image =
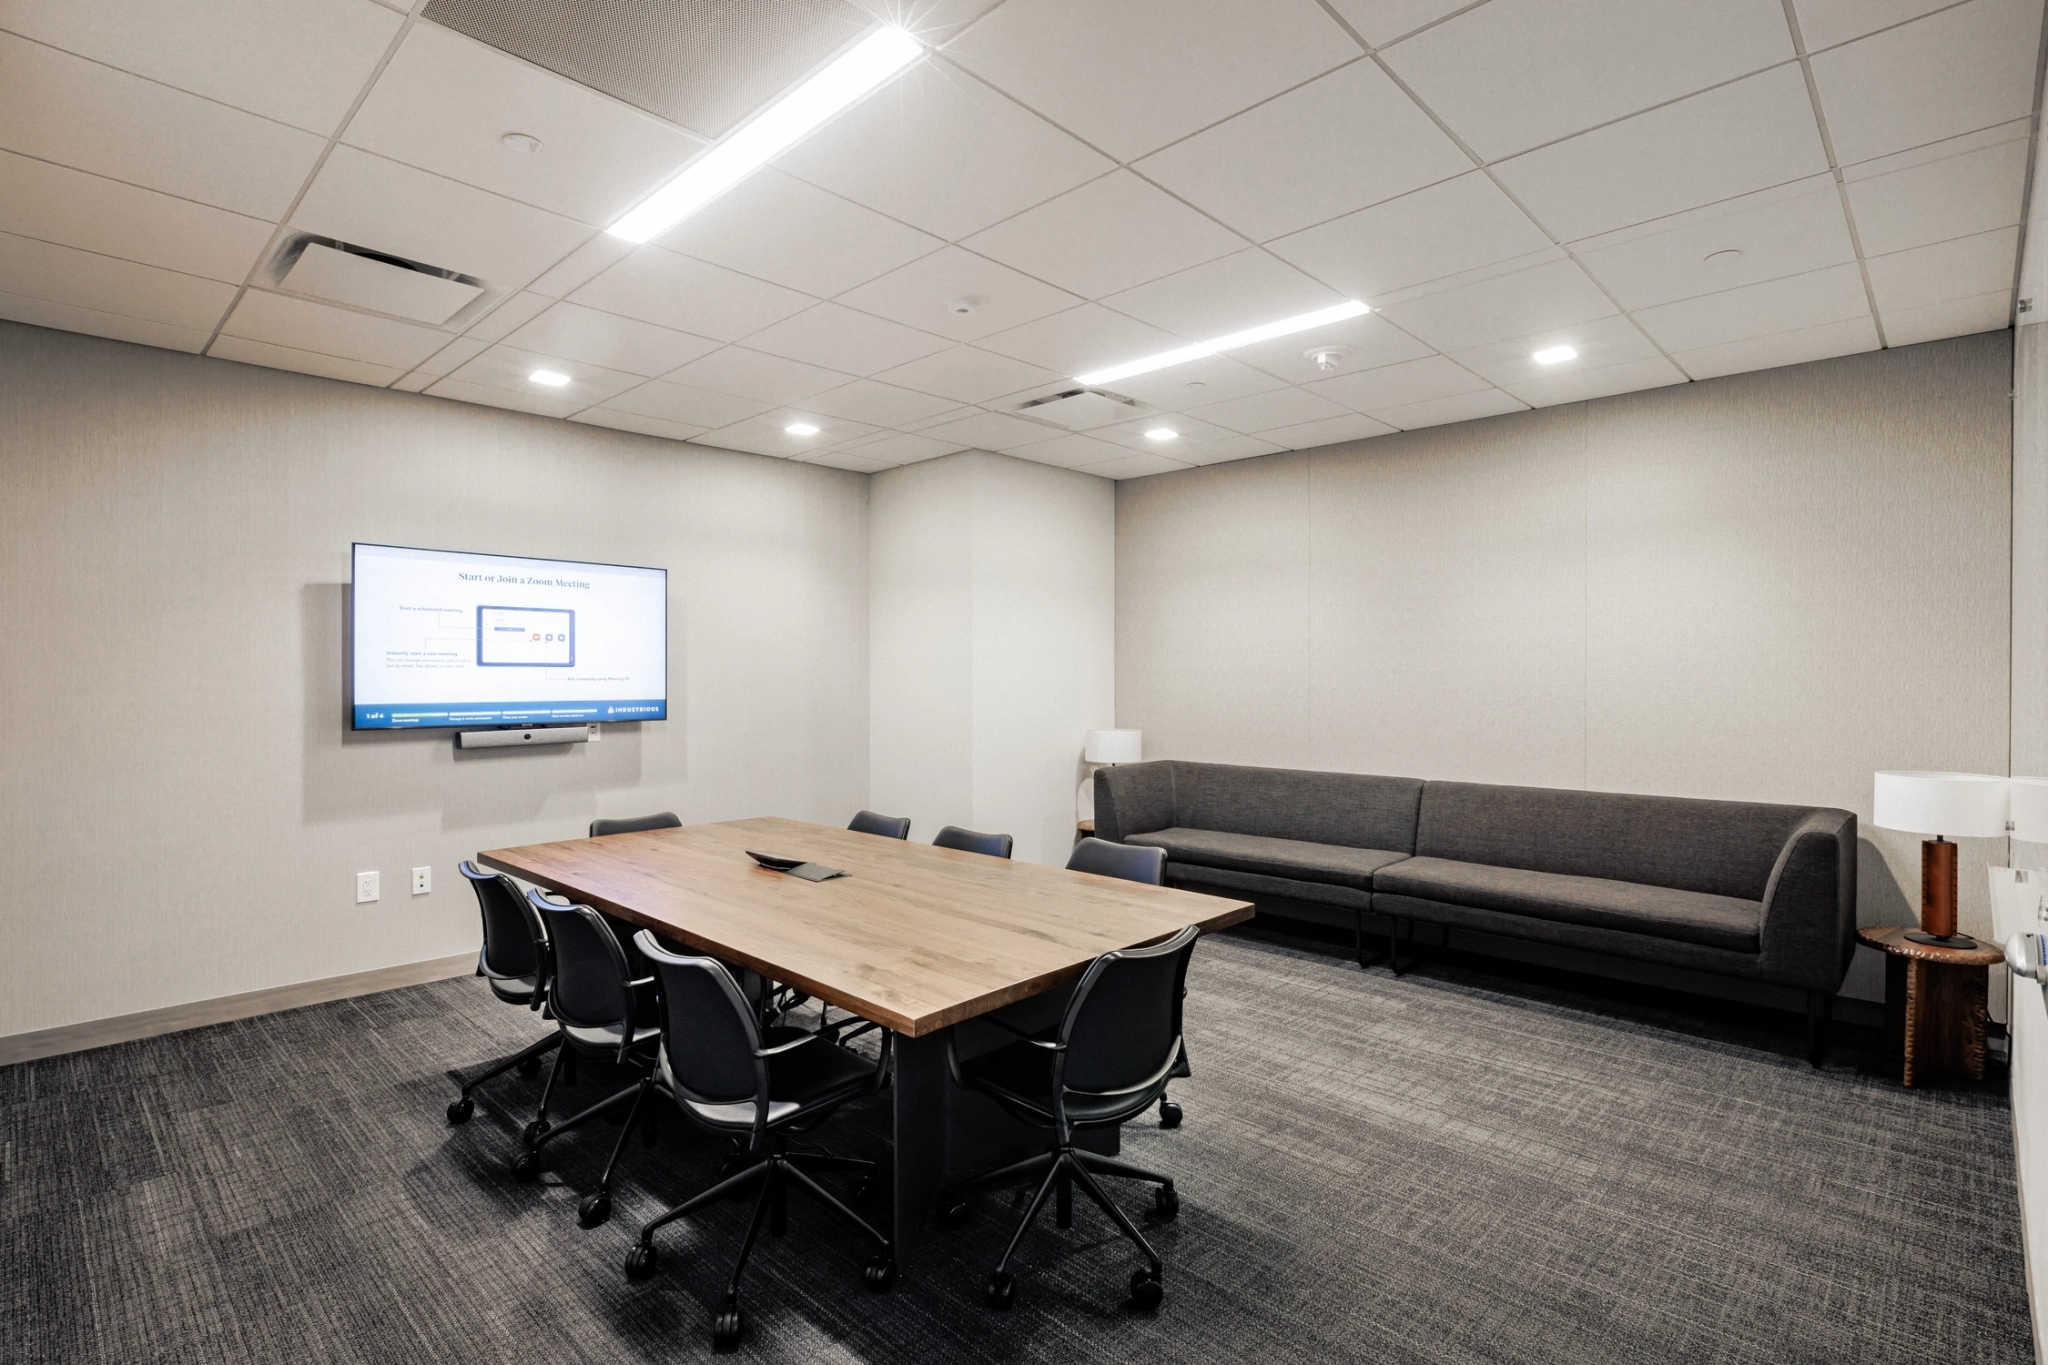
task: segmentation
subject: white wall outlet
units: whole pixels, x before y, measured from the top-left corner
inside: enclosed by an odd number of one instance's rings
[[[593,723],[588,726],[588,742],[600,742],[602,738],[602,730],[600,724]]]
[[[380,874],[376,871],[366,871],[356,874],[356,904],[376,902],[380,897]]]
[[[428,895],[431,891],[431,866],[413,867],[411,890],[414,896]]]

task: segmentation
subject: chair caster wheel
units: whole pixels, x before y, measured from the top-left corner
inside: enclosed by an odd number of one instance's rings
[[[943,1212],[943,1220],[949,1227],[960,1227],[968,1221],[971,1212],[969,1204],[964,1200],[959,1200],[949,1205]]]
[[[987,1296],[990,1306],[999,1310],[1009,1310],[1014,1300],[1015,1278],[1006,1272],[998,1271],[991,1274],[987,1289]]]
[[[586,1229],[597,1227],[608,1221],[611,1214],[611,1202],[608,1192],[599,1192],[584,1199],[579,1206],[578,1219],[580,1226]]]
[[[538,1177],[541,1167],[539,1153],[529,1150],[521,1153],[512,1163],[511,1170],[514,1179],[523,1183],[532,1181]]]
[[[712,1337],[714,1348],[723,1351],[733,1350],[740,1344],[744,1323],[743,1313],[736,1304],[727,1307],[714,1318]]]
[[[521,1076],[530,1078],[538,1074],[541,1065],[538,1057],[524,1059],[517,1064],[516,1069]]]
[[[879,1257],[865,1264],[863,1274],[866,1287],[874,1293],[885,1293],[893,1286],[896,1276],[896,1264],[892,1257]]]
[[[529,1147],[535,1146],[549,1130],[551,1126],[546,1120],[536,1119],[525,1126],[522,1132],[522,1141]]]
[[[1183,1111],[1180,1105],[1168,1100],[1162,1100],[1160,1107],[1160,1128],[1171,1129],[1179,1127],[1183,1118]]]
[[[1180,1203],[1176,1190],[1170,1186],[1162,1186],[1155,1191],[1155,1210],[1162,1218],[1175,1219],[1179,1211]]]
[[[1163,1284],[1153,1271],[1147,1270],[1133,1272],[1130,1282],[1132,1304],[1137,1308],[1146,1311],[1157,1310],[1163,1299]]]
[[[656,1248],[650,1243],[643,1242],[636,1245],[627,1257],[624,1266],[628,1278],[636,1281],[648,1279],[654,1272],[658,1263],[658,1254]]]
[[[449,1125],[459,1125],[465,1123],[472,1117],[474,1110],[474,1102],[465,1096],[449,1103],[446,1113]]]

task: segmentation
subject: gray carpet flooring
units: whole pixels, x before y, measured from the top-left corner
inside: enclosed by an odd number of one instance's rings
[[[1016,1309],[998,1316],[979,1297],[1012,1215],[1000,1197],[943,1239],[930,1271],[877,1298],[860,1287],[860,1243],[796,1198],[787,1239],[767,1242],[749,1270],[747,1358],[762,1361],[1520,1362],[2016,1362],[2030,1359],[2007,1105],[1993,1087],[1909,1092],[1845,1054],[1815,1073],[1791,1037],[1446,965],[1396,979],[1302,942],[1254,932],[1214,938],[1196,952],[1187,1019],[1198,1076],[1177,1086],[1186,1125],[1127,1129],[1129,1156],[1177,1175],[1184,1205],[1176,1223],[1143,1220],[1168,1262],[1167,1303],[1152,1317],[1123,1305],[1133,1253],[1083,1200],[1067,1233],[1044,1221],[1025,1244]],[[615,1129],[568,1142],[541,1183],[517,1185],[504,1173],[539,1085],[511,1075],[490,1086],[468,1126],[447,1127],[448,1068],[478,1065],[535,1037],[533,1020],[466,978],[0,1070],[0,1357],[16,1362],[586,1362],[709,1357],[709,1324],[747,1209],[730,1203],[668,1233],[658,1275],[630,1283],[620,1267],[640,1221],[712,1180],[721,1149],[671,1119],[654,1149],[630,1144],[613,1222],[584,1232],[574,1216]],[[886,1114],[873,1102],[844,1112],[819,1136],[847,1154],[879,1155]]]

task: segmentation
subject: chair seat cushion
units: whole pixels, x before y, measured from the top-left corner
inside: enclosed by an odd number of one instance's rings
[[[585,1051],[609,1050],[616,1051],[620,1046],[624,1030],[622,1026],[614,1024],[595,1027],[572,1026],[564,1025],[564,1032]],[[660,1028],[656,1025],[637,1025],[630,1046],[638,1048],[660,1039]]]
[[[961,1077],[970,1087],[985,1092],[1011,1108],[1049,1125],[1052,1121],[1052,1052],[1021,1041],[960,1064]],[[1065,1103],[1070,1122],[1083,1126],[1098,1126],[1124,1122],[1155,1102],[1166,1084],[1164,1079],[1142,1092],[1100,1096],[1069,1090]],[[1172,1077],[1180,1062],[1176,1057],[1176,1068],[1169,1068],[1167,1076]]]
[[[523,1005],[530,1004],[538,988],[537,976],[513,977],[487,977],[487,984],[497,998],[508,1003]]]
[[[1418,856],[1386,867],[1374,878],[1377,892],[1551,920],[1621,930],[1748,953],[1760,951],[1761,902],[1608,879],[1540,872]]]
[[[1126,837],[1126,843],[1163,848],[1174,863],[1205,865],[1301,881],[1333,883],[1367,891],[1372,890],[1374,874],[1381,868],[1410,856],[1405,853],[1193,828],[1174,827]]]
[[[770,1101],[767,1120],[770,1127],[781,1124],[807,1108],[855,1094],[872,1084],[875,1063],[824,1038],[768,1060]],[[752,1128],[757,1113],[753,1097],[728,1101],[691,1100],[677,1087],[664,1049],[660,1064],[662,1079],[681,1102],[707,1124],[734,1129]],[[775,1047],[809,1035],[806,1030],[776,1025],[765,1031],[764,1046]]]

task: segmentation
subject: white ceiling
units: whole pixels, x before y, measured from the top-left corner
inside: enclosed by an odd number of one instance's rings
[[[637,249],[601,229],[705,145],[689,131],[424,20],[401,0],[0,0],[0,318],[868,473],[973,447],[1119,479],[2008,326],[2013,316],[2043,0],[1212,0],[854,0],[882,16],[905,7],[933,54],[693,218]],[[388,252],[481,279],[485,299],[437,328],[279,293],[275,253],[303,232]],[[1352,297],[1374,314],[1114,385],[1157,413],[1081,434],[1015,411],[1083,371]],[[1351,348],[1332,374],[1303,358],[1318,343]],[[1530,354],[1561,343],[1579,359],[1544,368]],[[539,366],[570,377],[545,390],[526,379]],[[532,154],[502,143],[514,131],[542,141]]]

